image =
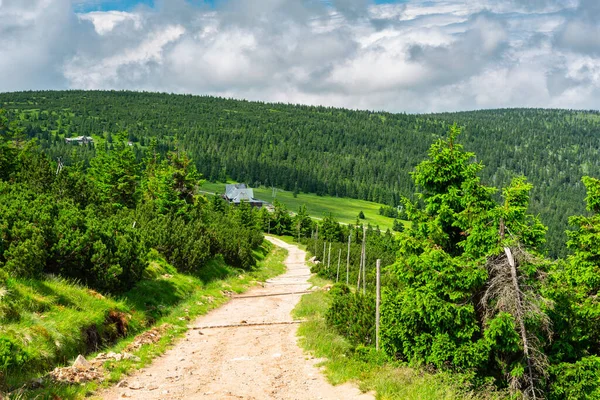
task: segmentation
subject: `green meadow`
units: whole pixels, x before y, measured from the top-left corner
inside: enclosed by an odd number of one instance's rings
[[[254,189],[255,198],[271,203],[277,200],[286,206],[291,211],[296,213],[301,205],[305,205],[310,216],[317,220],[330,213],[340,222],[348,224],[355,224],[358,215],[362,210],[366,218],[362,222],[376,226],[383,230],[391,229],[393,224],[393,219],[379,214],[379,210],[383,205],[378,203],[361,200],[328,196],[319,196],[315,194],[298,193],[295,198],[292,192],[276,189],[274,198],[272,188],[259,187]],[[220,183],[205,182],[200,189],[203,191],[222,194],[225,190],[225,183]]]

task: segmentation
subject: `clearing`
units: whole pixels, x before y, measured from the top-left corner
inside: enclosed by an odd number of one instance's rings
[[[391,231],[393,224],[393,219],[379,214],[379,209],[384,205],[378,203],[357,199],[317,195],[308,193],[298,193],[295,198],[292,192],[280,189],[276,189],[276,198],[272,197],[273,192],[270,188],[260,187],[258,188],[253,188],[255,197],[258,199],[272,203],[277,200],[288,208],[289,211],[296,213],[301,205],[305,205],[308,213],[312,218],[318,219],[322,219],[324,215],[329,213],[340,222],[347,224],[355,224],[359,212],[362,210],[366,218],[360,222],[365,224],[370,224],[374,227],[377,226],[384,231],[389,228]],[[225,193],[225,183],[220,183],[203,182],[201,190],[211,193]]]
[[[288,250],[288,256],[285,262],[288,271],[279,277],[267,280],[263,287],[257,287],[233,299],[227,304],[194,321],[186,335],[180,342],[152,364],[99,395],[105,399],[137,398],[142,399],[311,399],[375,399],[371,394],[363,394],[349,383],[335,387],[328,383],[315,365],[320,361],[304,354],[296,343],[297,324],[293,323],[290,313],[300,299],[302,293],[312,286],[307,281],[310,276],[310,271],[304,260],[306,253],[294,245],[288,244],[276,238],[266,237],[273,243]]]

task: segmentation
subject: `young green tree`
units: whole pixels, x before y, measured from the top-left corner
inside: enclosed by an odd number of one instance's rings
[[[342,228],[338,221],[335,219],[331,213],[329,213],[324,216],[321,222],[319,230],[319,237],[327,242],[336,242],[344,240],[344,236]]]
[[[271,220],[271,232],[281,235],[292,233],[292,219],[286,207],[281,203],[277,200],[273,201],[274,209]]]
[[[315,224],[310,217],[307,210],[306,205],[299,206],[298,213],[293,217],[294,234],[303,237],[310,237],[311,232],[314,228]]]
[[[528,246],[534,249],[542,243],[545,230],[538,220],[527,215],[529,185],[522,179],[518,179],[504,192],[505,204],[499,205],[493,200],[494,188],[483,185],[478,175],[483,166],[473,161],[474,154],[467,152],[455,140],[460,131],[456,125],[451,127],[448,139],[440,139],[431,146],[428,159],[419,164],[412,173],[416,186],[421,189],[415,202],[405,200],[406,212],[412,226],[400,235],[399,258],[390,271],[396,282],[384,293],[382,312],[383,347],[390,353],[413,362],[429,364],[439,368],[449,368],[478,375],[505,375],[511,372],[516,376],[524,375],[520,372],[528,359],[521,321],[531,328],[530,320],[535,317],[526,310],[510,307],[507,300],[493,291],[485,293],[487,286],[498,271],[487,267],[490,259],[497,260],[507,246]],[[533,279],[536,269],[533,263],[522,261],[516,273],[517,286],[514,286],[510,270],[502,269],[502,273],[508,272],[510,286],[504,288],[510,291],[512,304],[523,300],[520,296],[526,291],[522,281]],[[515,391],[526,387],[519,383]],[[526,337],[532,337],[527,330]]]
[[[99,151],[98,155],[92,160],[88,174],[95,185],[101,202],[108,203],[117,208],[135,208],[139,192],[140,170],[140,166],[133,150],[130,146],[125,145],[122,140],[119,140],[110,151]]]
[[[151,152],[151,156],[147,158],[148,162],[142,187],[144,200],[149,201],[154,204],[158,212],[164,214],[164,213],[173,212],[184,214],[189,211],[189,207],[194,203],[196,194],[201,182],[196,169],[194,165],[186,154],[173,152],[168,154],[167,158],[159,162],[156,154]]]

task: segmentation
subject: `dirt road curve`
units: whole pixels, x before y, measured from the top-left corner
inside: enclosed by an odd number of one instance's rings
[[[128,378],[117,387],[112,388],[100,395],[106,399],[134,398],[139,399],[306,399],[374,399],[370,394],[361,394],[359,390],[348,384],[335,387],[327,383],[314,365],[315,361],[303,353],[296,343],[297,324],[280,325],[249,326],[190,330],[179,343],[147,368]],[[290,313],[302,295],[276,294],[307,290],[311,286],[307,281],[310,275],[309,268],[304,264],[305,252],[278,239],[268,237],[271,242],[288,250],[289,255],[285,262],[288,268],[286,273],[267,282],[266,287],[249,290],[244,296],[271,294],[275,296],[233,299],[229,303],[194,321],[190,326],[197,327],[232,324],[248,324],[292,321]]]

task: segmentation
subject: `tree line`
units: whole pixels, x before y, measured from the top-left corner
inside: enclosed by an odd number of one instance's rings
[[[454,121],[464,128],[460,140],[467,150],[475,152],[488,167],[478,172],[485,183],[504,188],[515,176],[526,175],[534,187],[531,194],[530,208],[549,228],[543,251],[553,258],[566,255],[564,231],[569,227],[567,216],[586,212],[580,201],[585,190],[580,177],[600,174],[595,138],[600,128],[600,114],[596,111],[525,109],[490,110],[469,112],[416,115],[282,104],[273,104],[198,96],[126,92],[64,91],[60,92],[25,92],[0,94],[0,102],[19,123],[27,136],[38,138],[41,147],[55,161],[59,156],[67,165],[82,160],[88,164],[95,150],[88,146],[66,146],[64,137],[88,135],[105,139],[103,146],[111,146],[114,132],[125,132],[137,155],[155,139],[158,151],[164,154],[180,146],[191,156],[200,174],[212,181],[223,181],[228,178],[256,185],[276,186],[288,190],[372,200],[393,207],[400,205],[402,197],[414,198],[415,187],[409,173],[426,154],[430,143],[443,136]]]

